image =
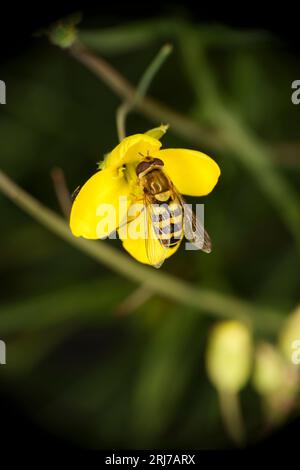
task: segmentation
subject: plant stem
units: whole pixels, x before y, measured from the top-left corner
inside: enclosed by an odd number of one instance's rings
[[[245,442],[245,431],[242,416],[239,397],[238,393],[228,392],[223,391],[222,389],[217,392],[219,393],[220,407],[224,425],[229,435],[233,441],[237,446],[242,446]]]
[[[137,104],[137,102],[147,94],[148,90],[153,79],[157,73],[160,68],[171,53],[173,49],[172,44],[165,44],[160,50],[148,67],[144,73],[140,81],[137,86],[136,91],[133,102],[133,105]]]
[[[118,133],[119,141],[122,141],[126,136],[126,119],[128,114],[136,107],[140,100],[144,98],[154,77],[164,62],[170,54],[172,50],[172,46],[169,44],[165,44],[160,50],[144,73],[140,81],[137,86],[134,94],[131,100],[127,100],[122,103],[118,109],[116,115],[117,129]]]
[[[64,173],[62,169],[58,167],[54,167],[51,172],[51,177],[53,182],[54,188],[60,208],[66,219],[69,219],[72,203],[70,193],[68,189]]]
[[[143,265],[131,259],[126,255],[113,248],[106,242],[91,241],[73,236],[66,221],[35,199],[21,188],[0,170],[0,190],[17,205],[43,225],[87,255],[104,264],[116,272],[139,284],[143,284],[145,288],[172,300],[188,306],[194,307],[198,313],[205,313],[216,318],[233,318],[251,325],[264,332],[275,333],[281,325],[284,317],[279,312],[262,307],[255,307],[243,300],[208,289],[201,289],[191,286],[186,282],[164,272],[158,272],[152,268]]]

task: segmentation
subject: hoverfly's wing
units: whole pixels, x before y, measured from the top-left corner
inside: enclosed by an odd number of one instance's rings
[[[130,224],[141,216],[145,210],[144,204],[139,212],[138,211],[133,215],[128,214],[128,210],[124,218],[121,220],[119,225],[117,226],[116,231],[118,234],[119,239],[124,240],[128,237],[129,237],[130,225]]]
[[[144,207],[141,211],[133,216],[131,216],[127,214],[124,221],[122,221],[118,227],[115,229],[118,230],[118,231],[138,218],[143,211],[144,213],[145,208]]]
[[[151,200],[147,198],[147,195],[145,195],[144,200],[144,205],[145,209],[144,213],[145,217],[145,227],[146,231],[145,238],[145,243],[146,253],[150,264],[156,268],[161,267],[167,256],[170,243],[170,240],[163,231],[163,228],[158,225],[159,224],[154,225],[155,220],[160,216],[160,221],[166,220],[167,215],[166,211],[159,212],[159,213],[155,210],[157,206],[152,204]]]
[[[174,191],[181,202],[182,208],[184,212],[184,229],[185,237],[197,248],[207,253],[211,253],[212,247],[211,240],[202,223],[199,219],[194,213],[189,205],[185,201],[183,197],[179,194],[177,190],[173,187]]]

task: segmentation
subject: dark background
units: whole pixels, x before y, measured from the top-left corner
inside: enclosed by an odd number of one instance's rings
[[[112,6],[102,4],[97,7],[88,7],[85,1],[83,8],[80,2],[67,3],[56,7],[53,3],[17,4],[6,3],[1,5],[0,49],[0,64],[9,58],[21,55],[25,49],[29,47],[33,40],[32,33],[38,29],[78,9],[82,11],[85,16],[92,16],[101,13],[103,20],[103,26],[118,25],[129,20],[142,17],[146,18],[167,13],[170,8],[180,11],[182,7],[181,2],[170,2],[155,5],[152,1],[147,5],[132,6],[124,2],[117,6],[115,1]],[[292,8],[286,1],[285,7],[274,7],[269,11],[265,11],[261,8],[255,7],[253,3],[243,4],[240,11],[233,4],[231,8],[227,1],[223,6],[201,2],[198,9],[194,5],[189,8],[193,19],[206,22],[220,22],[230,26],[269,30],[282,39],[293,53],[300,54],[300,43],[297,33],[300,26],[297,22],[297,15],[293,13]],[[5,432],[1,436],[1,446],[13,442],[15,447],[22,446],[40,448],[47,447],[53,450],[58,447],[72,448],[72,445],[41,429],[37,425],[33,424],[31,420],[9,395],[9,391],[2,390],[0,397],[1,409],[1,430]],[[298,444],[300,427],[299,420],[295,420],[289,425],[275,433],[269,438],[257,445],[251,449],[279,449],[285,445],[292,449]]]

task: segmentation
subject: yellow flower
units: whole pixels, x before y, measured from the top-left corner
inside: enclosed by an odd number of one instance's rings
[[[137,134],[127,137],[108,154],[100,165],[101,169],[97,172],[82,186],[73,203],[70,220],[70,227],[73,235],[90,239],[99,239],[107,237],[119,229],[119,235],[122,240],[123,246],[134,258],[143,263],[150,264],[146,251],[145,242],[145,219],[142,215],[141,207],[135,209],[135,204],[143,202],[143,192],[136,171],[137,165],[148,155],[154,158],[159,158],[164,164],[164,171],[179,193],[191,196],[203,196],[211,192],[218,180],[220,170],[217,164],[208,156],[195,150],[179,149],[161,149],[160,137],[166,132],[168,126],[161,126],[144,134]],[[157,238],[157,263],[164,254]],[[179,242],[175,248],[169,248],[167,257],[171,256],[178,248]],[[126,229],[122,228],[122,222],[128,217],[128,223]],[[138,236],[131,235],[133,225]]]

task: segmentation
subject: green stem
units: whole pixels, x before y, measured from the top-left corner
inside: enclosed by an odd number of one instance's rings
[[[126,255],[113,248],[106,242],[91,241],[73,236],[66,221],[35,199],[16,184],[4,173],[0,170],[0,190],[17,205],[39,222],[53,232],[84,253],[107,266],[116,272],[144,286],[150,290],[165,297],[196,309],[198,313],[205,313],[216,318],[229,319],[233,318],[247,323],[264,332],[275,333],[282,324],[283,316],[278,312],[261,307],[255,307],[243,300],[207,289],[193,287],[186,282],[164,272],[158,272],[154,269],[143,265],[131,259]]]
[[[162,65],[172,52],[173,48],[171,44],[165,44],[160,50],[148,67],[145,71],[136,89],[136,92],[132,103],[133,107],[139,100],[145,96],[148,90],[153,79]]]
[[[54,188],[57,198],[60,207],[62,212],[66,219],[68,219],[70,215],[72,203],[70,193],[67,186],[63,170],[58,167],[54,167],[51,172],[51,176],[53,183]]]
[[[221,390],[217,393],[219,393],[220,406],[223,422],[228,434],[233,441],[237,446],[242,446],[245,442],[245,432],[243,420],[240,406],[240,402],[238,393],[228,392]]]
[[[136,88],[135,92],[131,99],[128,100],[121,104],[117,111],[116,115],[117,129],[118,133],[119,141],[122,141],[126,136],[126,119],[128,115],[137,105],[145,96],[155,75],[156,75],[159,69],[170,54],[172,50],[172,46],[166,43],[161,49],[144,73],[139,83]]]

